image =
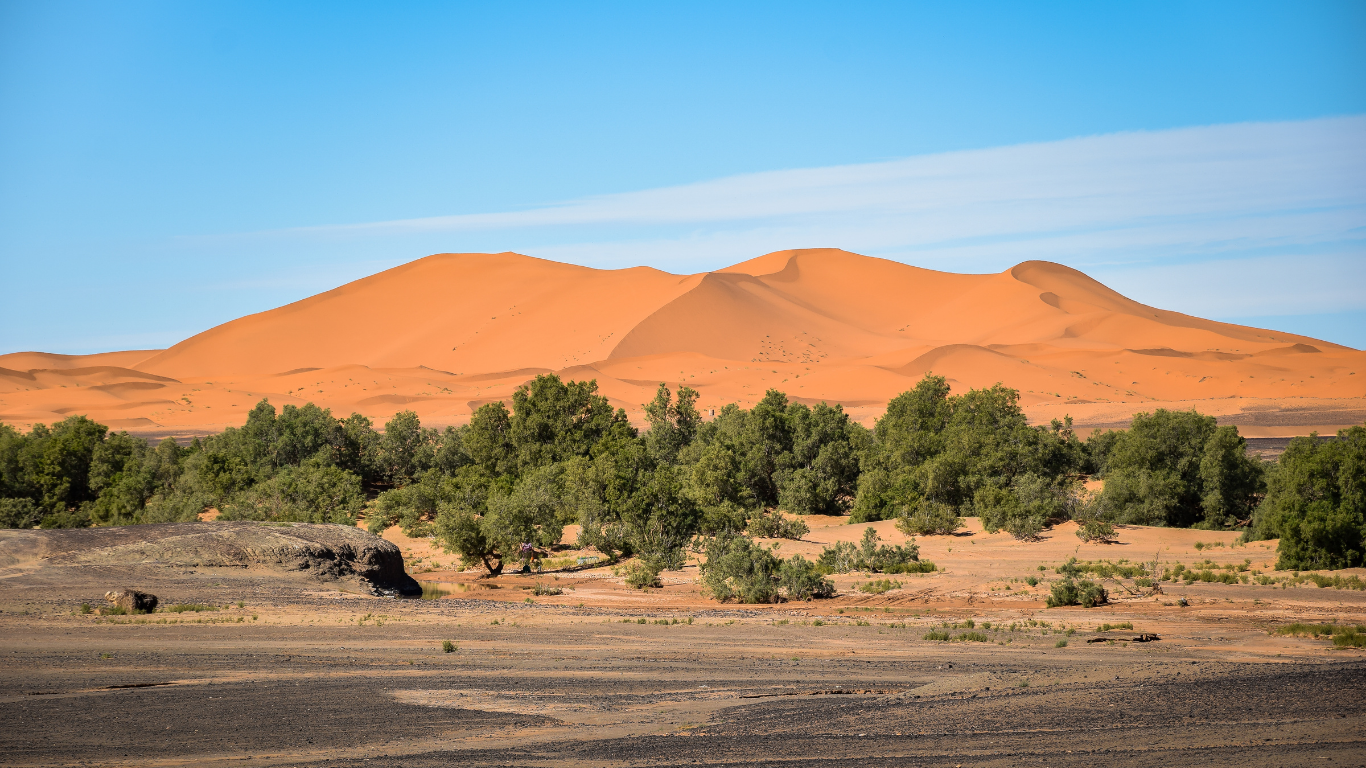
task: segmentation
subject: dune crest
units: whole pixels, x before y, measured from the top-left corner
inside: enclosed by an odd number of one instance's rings
[[[484,402],[507,398],[515,387],[540,372],[577,379],[595,378],[610,401],[637,416],[659,382],[696,388],[707,411],[731,402],[750,405],[773,387],[802,402],[837,401],[866,423],[928,371],[946,376],[956,391],[1002,382],[1021,391],[1023,404],[1037,421],[1069,413],[1081,424],[1119,424],[1139,410],[1195,406],[1257,432],[1288,434],[1361,422],[1366,414],[1366,352],[1296,335],[1211,321],[1143,305],[1064,265],[1030,260],[998,274],[948,274],[830,248],[773,252],[715,272],[680,276],[649,268],[598,270],[508,253],[432,255],[282,307],[224,323],[166,349],[72,356],[25,352],[0,356],[0,420],[26,427],[81,412],[115,427],[150,433],[207,432],[239,423],[262,396],[279,405],[315,402],[343,415],[356,411],[383,422],[398,410],[413,409],[428,423],[461,423]]]

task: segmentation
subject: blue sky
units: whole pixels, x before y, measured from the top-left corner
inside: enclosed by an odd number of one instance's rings
[[[1366,348],[1366,118],[1366,3],[688,3],[82,3],[0,2],[0,352],[33,349],[72,353],[167,345],[220,322],[285,303],[435,251],[511,250],[600,267],[646,264],[680,273],[714,268],[780,248],[833,246],[950,271],[996,271],[1033,257],[1076,266],[1141,301],[1193,314],[1269,326]]]

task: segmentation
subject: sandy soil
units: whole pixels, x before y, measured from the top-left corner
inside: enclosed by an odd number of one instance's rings
[[[81,413],[120,429],[157,436],[211,433],[242,422],[248,409],[265,396],[278,406],[315,402],[343,415],[358,411],[382,423],[398,410],[414,409],[427,424],[462,424],[479,404],[503,398],[536,373],[557,372],[567,379],[597,379],[604,395],[638,419],[659,382],[694,387],[706,412],[731,402],[752,405],[772,386],[803,402],[838,402],[866,425],[883,412],[886,402],[931,371],[948,377],[956,392],[1003,382],[1020,390],[1026,411],[1037,424],[1070,413],[1083,428],[1123,425],[1136,410],[1197,407],[1260,437],[1327,432],[1366,420],[1366,353],[1305,337],[1203,320],[1134,303],[1073,269],[1045,262],[1026,262],[998,275],[952,275],[830,249],[776,252],[714,273],[680,276],[649,269],[593,270],[508,253],[433,255],[284,307],[226,323],[165,350],[130,351],[79,357],[26,352],[0,356],[0,420],[24,427]]]
[[[1043,607],[1044,589],[1022,583],[1031,574],[1049,579],[1065,558],[1240,563],[1262,571],[1275,552],[1264,544],[1231,547],[1231,534],[1142,528],[1122,528],[1118,545],[1081,545],[1065,525],[1039,542],[1021,543],[971,527],[959,536],[921,538],[921,554],[942,566],[937,574],[896,577],[904,586],[877,596],[854,590],[871,575],[838,576],[840,594],[831,600],[770,606],[721,605],[700,596],[695,565],[666,575],[666,588],[644,592],[627,589],[608,567],[486,579],[450,568],[449,557],[392,529],[385,535],[406,551],[414,577],[450,590],[441,600],[397,600],[365,596],[338,585],[247,569],[6,567],[0,571],[0,749],[4,764],[328,766],[545,765],[1034,765],[1359,765],[1366,760],[1366,652],[1270,631],[1288,621],[1366,622],[1366,592],[1312,586],[1166,585],[1163,595],[1129,596],[1116,587],[1114,603],[1092,609]],[[80,605],[124,584],[150,590],[167,603],[208,603],[219,610],[131,616],[80,615]],[[815,552],[824,542],[859,539],[864,528],[811,517],[812,533],[803,542],[783,542],[781,552]],[[923,636],[948,622],[957,636],[970,618],[986,642],[938,642]],[[559,596],[535,596],[536,583],[565,590]],[[1138,633],[1158,633],[1157,642],[1129,642]],[[1100,625],[1122,622],[1134,628],[1099,631]]]

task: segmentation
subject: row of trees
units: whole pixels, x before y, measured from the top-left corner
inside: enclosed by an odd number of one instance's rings
[[[1139,414],[1128,429],[1076,439],[1069,421],[1029,427],[1015,391],[1000,385],[953,396],[944,378],[928,375],[914,389],[895,398],[871,431],[850,420],[840,406],[794,404],[774,389],[748,411],[732,404],[705,422],[696,408],[696,391],[661,387],[645,411],[649,426],[642,434],[589,383],[543,375],[517,390],[510,403],[484,404],[462,428],[424,429],[413,412],[399,413],[380,430],[358,413],[342,420],[313,405],[276,409],[264,400],[251,411],[244,426],[180,447],[168,439],[155,447],[79,416],[22,434],[0,424],[0,523],[10,527],[101,525],[190,520],[209,507],[226,519],[353,523],[362,513],[373,532],[398,523],[411,535],[433,535],[449,550],[496,573],[508,562],[558,543],[567,524],[581,525],[580,542],[613,558],[634,553],[653,570],[679,566],[696,534],[721,537],[728,553],[754,550],[732,539],[752,524],[773,527],[772,507],[796,513],[848,514],[852,522],[894,519],[906,534],[952,533],[966,516],[978,516],[986,527],[1030,540],[1051,524],[1073,517],[1099,536],[1116,523],[1226,529],[1249,525],[1249,536],[1282,538],[1281,562],[1288,567],[1339,567],[1362,564],[1366,430],[1355,428],[1335,442],[1296,441],[1276,465],[1249,456],[1237,431],[1195,411]],[[789,560],[770,563],[754,590],[820,594],[801,566]],[[1082,481],[1095,475],[1106,480],[1099,496],[1082,493]]]

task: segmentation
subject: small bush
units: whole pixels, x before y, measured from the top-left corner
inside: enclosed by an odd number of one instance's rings
[[[84,603],[80,606],[79,613],[83,615],[88,615],[92,613],[93,609],[89,603]]]
[[[625,567],[625,584],[637,589],[658,588],[663,587],[658,575],[663,571],[662,564],[657,560],[649,557],[636,557]]]
[[[824,549],[817,561],[818,566],[826,573],[847,573],[854,570],[889,573],[920,573],[935,571],[933,563],[919,563],[918,546],[913,542],[903,545],[880,545],[881,538],[872,527],[865,530],[858,547],[849,542],[838,542]]]
[[[1054,648],[1063,648],[1068,646],[1068,641],[1064,639],[1060,639],[1055,643]]]
[[[742,535],[722,533],[708,540],[704,548],[706,561],[701,568],[704,589],[712,597],[722,602],[733,600],[743,603],[775,603],[785,598],[807,600],[818,597],[827,597],[834,594],[834,584],[823,578],[820,569],[797,554],[784,561],[774,556],[772,549],[758,545],[751,539]]]
[[[196,612],[216,611],[221,610],[216,606],[201,604],[175,604],[162,607],[160,611],[171,613]]]
[[[776,510],[768,510],[757,514],[749,520],[746,531],[751,536],[761,538],[778,538],[794,540],[801,540],[810,530],[809,526],[803,521],[799,519],[788,519]]]
[[[1133,630],[1134,628],[1132,622],[1122,622],[1118,623],[1105,623],[1096,628],[1096,632],[1104,632],[1119,629]]]
[[[533,589],[534,596],[557,596],[563,594],[563,589],[558,587],[550,586],[537,582]]]
[[[885,579],[880,579],[859,584],[856,589],[867,594],[874,594],[879,595],[895,589],[899,589],[902,585],[900,581]]]
[[[1352,647],[1361,648],[1366,647],[1366,633],[1358,632],[1352,629],[1349,629],[1333,636],[1333,642],[1335,647]]]
[[[457,646],[450,640],[444,640],[442,643],[442,651],[445,653],[452,653],[457,650]]]
[[[1108,599],[1108,594],[1104,588],[1094,582],[1087,580],[1076,581],[1070,577],[1051,585],[1051,593],[1046,602],[1047,607],[1053,607],[1077,605],[1087,608],[1106,603]]]
[[[1025,583],[1032,587],[1038,585],[1039,581],[1037,577],[1031,575],[1024,579]]]
[[[955,508],[947,504],[925,500],[921,500],[911,508],[903,509],[897,518],[896,527],[906,535],[944,535],[951,534],[963,525],[961,516]]]
[[[970,632],[968,633],[963,633],[955,637],[953,641],[966,642],[989,642],[989,638],[986,634],[979,632]]]
[[[948,632],[937,630],[932,630],[922,637],[924,640],[937,641],[950,641],[950,636]]]
[[[1078,538],[1085,542],[1112,542],[1118,539],[1113,525],[1097,518],[1092,517],[1078,520],[1079,526],[1075,533]]]

